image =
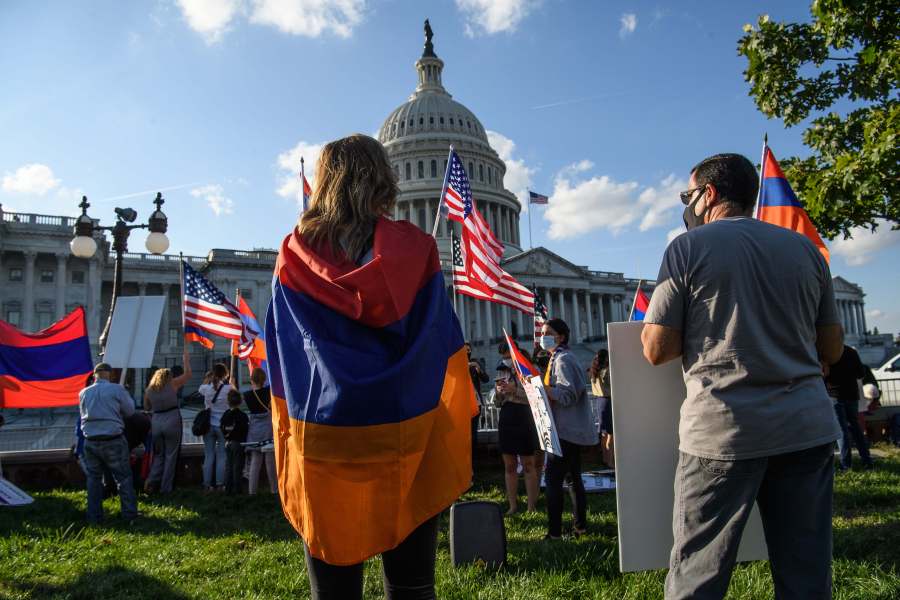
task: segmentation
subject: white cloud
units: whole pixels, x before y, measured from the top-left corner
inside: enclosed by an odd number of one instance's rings
[[[55,177],[51,168],[46,165],[38,163],[32,163],[20,167],[13,173],[7,173],[2,179],[2,189],[7,192],[42,196],[60,185],[60,180]]]
[[[884,317],[885,315],[884,311],[877,309],[873,309],[866,312],[866,317],[873,319],[878,319]]]
[[[680,191],[687,189],[688,185],[687,180],[678,178],[674,174],[670,174],[655,187],[649,187],[642,191],[638,198],[639,202],[646,210],[639,227],[642,232],[654,227],[665,226],[671,222],[671,213],[673,208],[682,206],[679,195]]]
[[[317,37],[329,31],[340,37],[349,37],[355,27],[362,22],[367,0],[176,0],[188,25],[202,36],[209,45],[219,42],[239,18],[245,17],[253,24],[273,27],[284,33],[309,37]]]
[[[516,195],[524,210],[528,210],[528,191],[531,187],[533,175],[537,169],[527,166],[523,160],[512,157],[515,150],[515,142],[500,133],[488,130],[487,135],[489,143],[506,165],[506,173],[504,177],[504,187]]]
[[[234,202],[224,194],[224,190],[222,186],[217,184],[211,184],[192,189],[190,192],[191,196],[204,199],[215,215],[217,216],[232,214],[233,210]]]
[[[644,231],[652,228],[670,225],[673,220],[672,209],[680,205],[678,192],[686,187],[687,183],[673,174],[666,177],[655,186],[645,187],[635,181],[620,182],[607,175],[593,176],[584,181],[585,173],[595,167],[591,161],[583,160],[562,168],[556,176],[555,187],[544,216],[551,224],[548,234],[552,239],[573,237],[600,229],[607,229],[615,233],[639,221],[639,230]],[[667,236],[669,242],[685,230],[680,227],[670,231]]]
[[[686,232],[685,226],[681,226],[671,229],[667,234],[667,245],[671,243],[675,238],[682,234]]]
[[[575,237],[589,232],[593,230],[606,228],[616,233],[637,219],[639,211],[634,195],[639,186],[636,182],[619,183],[606,176],[596,176],[584,181],[576,181],[572,177],[580,165],[577,163],[562,170],[556,179],[554,189],[543,217],[551,223],[548,234],[551,239],[561,239]]]
[[[637,26],[637,16],[633,13],[624,13],[620,19],[620,25],[619,36],[623,39],[634,32]]]
[[[352,34],[353,28],[362,21],[365,8],[365,0],[253,0],[253,10],[250,17],[252,23],[272,26],[285,33],[310,37],[317,37],[326,31],[330,31],[336,35],[346,38]]]
[[[831,252],[835,255],[841,256],[849,266],[860,266],[869,262],[874,255],[887,248],[900,244],[900,230],[891,230],[891,224],[883,220],[879,220],[877,229],[875,233],[863,227],[858,227],[851,229],[851,238],[834,240],[830,245]]]
[[[190,27],[201,35],[208,44],[213,44],[221,40],[225,33],[230,30],[230,25],[242,8],[242,0],[177,0],[179,6],[185,19]]]
[[[515,31],[519,23],[535,8],[540,4],[542,0],[456,0],[456,7],[465,15],[465,34],[472,37],[479,33],[489,35],[504,32],[511,32]]]
[[[304,159],[306,179],[312,184],[314,180],[315,168],[324,143],[311,143],[300,140],[294,147],[279,154],[277,158],[277,164],[281,172],[279,176],[279,186],[275,193],[283,197],[295,199],[301,205],[299,178],[300,174],[300,158]]]

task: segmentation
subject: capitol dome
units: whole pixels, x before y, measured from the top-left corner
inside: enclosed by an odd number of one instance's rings
[[[378,138],[386,149],[397,178],[400,191],[394,218],[409,220],[431,234],[441,193],[450,145],[458,153],[469,176],[474,201],[493,231],[506,247],[505,255],[509,256],[521,252],[519,232],[519,215],[521,207],[514,194],[504,188],[505,164],[491,147],[484,126],[471,110],[452,98],[442,84],[443,61],[434,53],[431,30],[426,21],[426,41],[422,56],[414,64],[419,78],[417,86],[407,101],[392,111],[379,129]],[[443,259],[449,256],[449,229],[453,224],[441,218],[437,230],[438,245]]]

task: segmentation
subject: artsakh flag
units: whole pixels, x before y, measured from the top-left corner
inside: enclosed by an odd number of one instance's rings
[[[830,253],[807,214],[803,205],[796,196],[769,147],[766,145],[763,153],[761,183],[757,211],[757,219],[792,230],[809,238],[819,249],[826,260],[830,262]]]
[[[518,375],[521,380],[527,380],[536,375],[540,375],[540,373],[526,357],[522,353],[515,344],[504,328],[503,330],[504,335],[510,351],[510,355]]]
[[[447,293],[434,239],[408,222],[380,218],[375,225],[372,260],[361,266],[333,253],[328,244],[314,250],[295,232],[284,239],[276,265],[272,298],[265,321],[279,491],[285,515],[306,542],[312,555],[332,565],[351,565],[397,546],[417,527],[452,504],[469,487],[472,475],[470,423],[477,410],[462,331]]]
[[[45,408],[78,405],[79,393],[85,386],[87,378],[93,371],[92,360],[83,307],[78,307],[70,314],[38,333],[27,334],[0,320],[0,408]]]
[[[643,321],[646,313],[649,307],[649,298],[643,290],[638,287],[631,317],[631,321]]]
[[[236,341],[232,341],[232,355],[238,355],[240,359],[248,361],[251,371],[257,367],[267,369],[266,358],[265,335],[253,312],[243,297],[239,297],[237,307],[251,342],[240,344]]]

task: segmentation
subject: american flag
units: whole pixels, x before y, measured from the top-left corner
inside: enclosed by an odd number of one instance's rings
[[[548,196],[529,191],[529,204],[549,204]]]
[[[448,209],[448,218],[462,224],[463,257],[470,279],[481,282],[488,288],[496,288],[505,274],[500,265],[504,249],[503,245],[496,237],[475,206],[473,201],[468,177],[458,154],[451,149],[445,180],[443,197]]]
[[[245,326],[238,309],[221,291],[193,269],[188,263],[182,261],[183,270],[184,310],[184,322],[186,336],[197,329],[203,334],[210,334],[237,341],[243,344],[249,343],[257,332],[251,331]],[[204,342],[193,336],[194,341]],[[206,335],[200,336],[209,339]]]
[[[458,236],[452,236],[451,244],[453,269],[452,280],[457,292],[476,298],[506,305],[531,315],[534,308],[532,292],[520,284],[506,272],[501,270],[501,276],[497,286],[492,288],[488,287],[467,270],[466,263],[465,250]]]
[[[536,345],[540,343],[540,337],[542,337],[542,327],[549,318],[547,308],[539,294],[534,287],[534,341]]]

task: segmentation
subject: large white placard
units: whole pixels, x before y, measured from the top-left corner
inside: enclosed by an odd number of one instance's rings
[[[556,430],[546,391],[540,376],[534,376],[529,381],[523,382],[523,387],[526,392],[542,450],[561,457],[562,453],[560,442]]]
[[[610,323],[608,328],[615,441],[616,484],[620,564],[620,570],[624,572],[666,568],[673,543],[672,514],[674,499],[673,483],[677,460],[679,414],[685,391],[680,361],[674,361],[655,368],[645,360],[640,339],[642,322]],[[768,559],[758,508],[754,507],[743,534],[738,556],[739,561]]]
[[[105,353],[103,359],[114,368],[146,368],[151,366],[154,353],[165,300],[165,296],[130,296],[128,297],[119,297],[116,302]]]

